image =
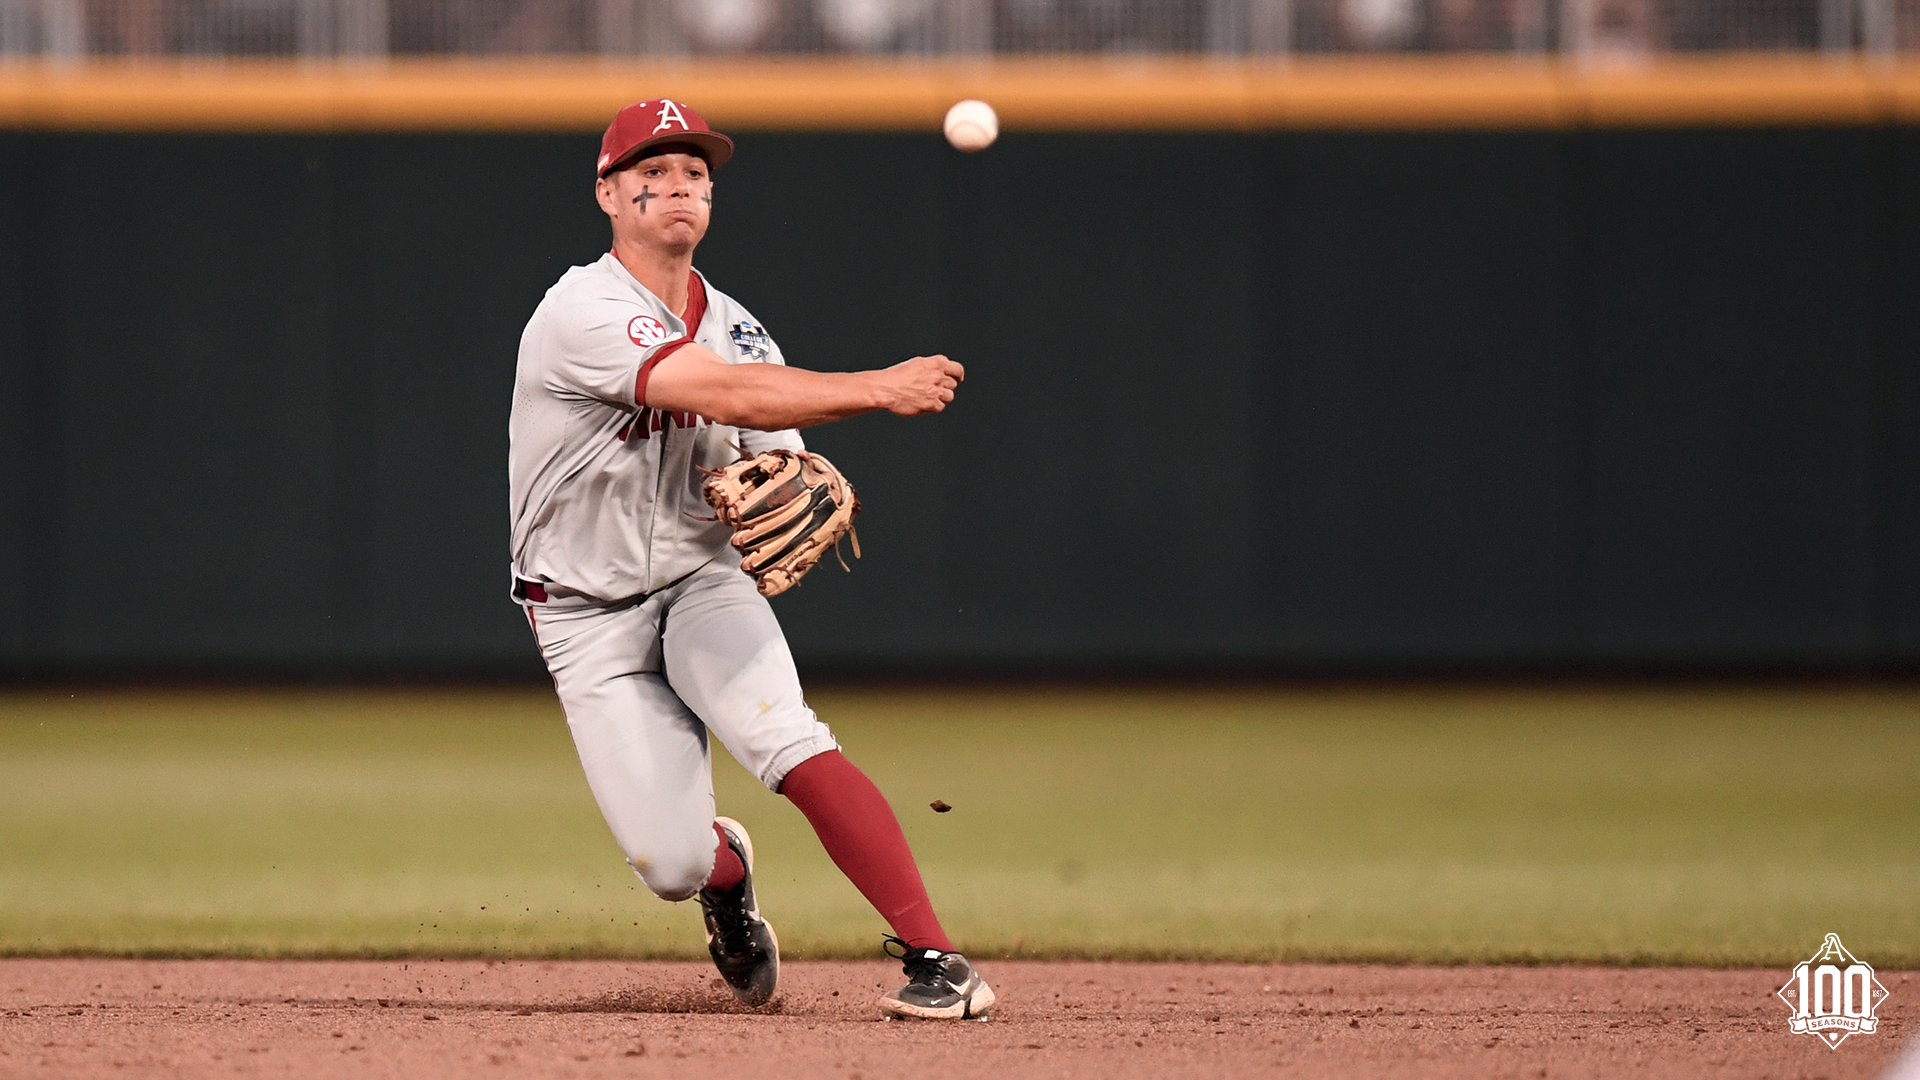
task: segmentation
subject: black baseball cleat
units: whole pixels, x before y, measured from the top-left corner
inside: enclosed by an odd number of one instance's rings
[[[697,894],[703,911],[708,948],[718,971],[738,1001],[751,1006],[762,1005],[772,998],[777,985],[779,968],[778,940],[771,926],[760,916],[753,886],[753,848],[747,831],[735,820],[719,816],[715,821],[746,868],[746,875],[736,887],[723,891],[703,889]]]
[[[907,985],[882,997],[879,1002],[881,1009],[892,1016],[928,1019],[985,1019],[995,1004],[995,994],[962,954],[929,948],[913,948],[897,937],[888,937],[885,946],[888,955],[901,960],[909,981]]]

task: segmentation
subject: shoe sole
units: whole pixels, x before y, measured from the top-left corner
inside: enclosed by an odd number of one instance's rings
[[[751,1006],[760,1006],[771,1000],[777,990],[779,967],[779,947],[777,934],[769,921],[762,916],[761,920],[773,945],[774,987],[763,997],[742,996],[741,992],[728,984],[728,988],[741,1003]],[[728,817],[716,816],[715,823],[725,829],[739,842],[744,854],[744,860],[748,874],[752,873],[754,866],[754,852],[750,835],[741,823]]]
[[[890,1015],[903,1018],[937,1020],[986,1019],[993,1009],[996,999],[990,987],[983,981],[968,998],[945,1009],[935,1009],[917,1006],[886,997],[881,998],[879,1003],[882,1011]]]

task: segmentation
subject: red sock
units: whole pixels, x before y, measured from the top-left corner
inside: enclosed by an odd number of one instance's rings
[[[832,860],[886,920],[894,932],[914,948],[953,949],[938,921],[897,818],[876,785],[838,751],[830,751],[806,760],[787,774],[780,791],[805,814]]]
[[[732,889],[744,880],[746,869],[741,859],[728,842],[724,832],[716,822],[714,829],[718,842],[716,848],[714,868],[705,888],[717,892],[722,892]]]

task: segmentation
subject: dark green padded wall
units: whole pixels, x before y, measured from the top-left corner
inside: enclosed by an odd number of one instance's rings
[[[1875,480],[1879,646],[1876,653],[1912,666],[1920,651],[1920,421],[1920,300],[1920,179],[1920,138],[1909,132],[1885,146],[1886,170],[1883,192],[1891,207],[1880,249],[1886,270],[1878,288],[1882,328],[1876,351],[1883,361],[1875,385],[1877,408],[1873,416],[1877,456]]]
[[[1471,664],[1495,654],[1518,663],[1544,663],[1567,654],[1561,589],[1566,578],[1563,325],[1566,305],[1562,140],[1478,135],[1275,139],[1265,145],[1263,197],[1256,204],[1262,337],[1253,430],[1273,458],[1257,508],[1258,560],[1272,570],[1251,579],[1287,653],[1326,664]]]
[[[1584,281],[1593,285],[1575,342],[1589,427],[1583,442],[1581,621],[1587,647],[1613,656],[1639,651],[1712,661],[1758,656],[1836,661],[1869,654],[1875,645],[1875,375],[1882,366],[1879,264],[1890,211],[1873,139],[1848,131],[1777,132],[1764,141],[1729,132],[1649,135],[1588,142],[1580,171],[1587,206]]]
[[[1920,132],[1902,129],[1481,134],[1009,135],[987,153],[963,158],[932,136],[747,134],[721,179],[702,269],[756,312],[797,364],[850,369],[943,350],[969,365],[962,401],[940,418],[864,417],[809,434],[861,487],[866,557],[849,577],[830,564],[776,604],[805,666],[817,672],[1290,671],[1352,673],[1913,669],[1920,664],[1920,210]],[[0,553],[23,592],[0,624],[0,668],[20,675],[539,676],[525,625],[506,599],[505,413],[519,327],[557,274],[604,251],[605,229],[589,193],[592,136],[124,136],[0,136]]]
[[[30,497],[30,411],[28,330],[25,322],[27,270],[26,153],[28,139],[0,140],[0,564],[17,571],[30,563],[26,512]],[[24,606],[18,602],[0,608],[0,653],[16,666],[32,658]]]

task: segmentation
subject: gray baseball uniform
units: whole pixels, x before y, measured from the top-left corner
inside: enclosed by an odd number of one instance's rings
[[[790,652],[766,599],[760,596],[701,494],[701,467],[715,468],[772,448],[803,449],[796,431],[761,432],[714,424],[694,414],[646,408],[643,382],[657,361],[690,339],[732,363],[784,363],[779,350],[747,310],[694,274],[685,323],[608,254],[589,266],[571,268],[544,296],[521,339],[511,417],[509,454],[514,596],[525,607],[565,712],[590,787],[629,863],[654,893],[674,901],[694,895],[711,872],[715,844],[708,730],[759,780],[776,790],[790,768],[838,745],[804,701]]]

